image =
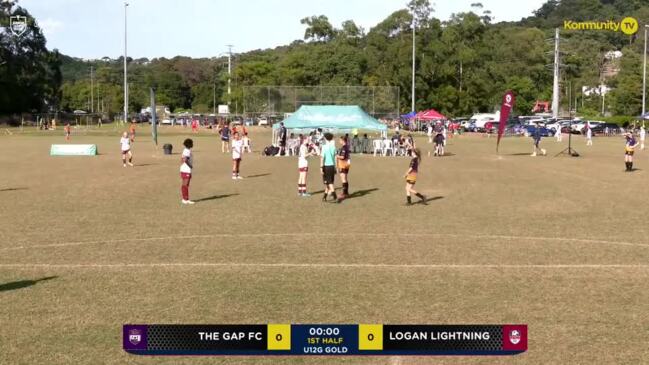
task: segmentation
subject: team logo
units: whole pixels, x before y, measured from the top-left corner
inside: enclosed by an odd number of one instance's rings
[[[24,16],[14,16],[10,17],[10,29],[15,36],[21,36],[27,29],[27,18]]]
[[[521,335],[519,331],[517,330],[511,330],[509,334],[509,340],[513,345],[517,345],[521,340]]]
[[[132,329],[130,330],[129,331],[129,342],[135,346],[137,346],[141,341],[142,340],[141,331],[136,329]]]

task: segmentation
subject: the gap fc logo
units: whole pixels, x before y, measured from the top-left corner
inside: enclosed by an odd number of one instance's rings
[[[136,329],[132,329],[130,330],[129,331],[129,342],[135,346],[137,346],[141,341],[142,340],[141,331]]]
[[[27,29],[27,18],[24,16],[13,16],[11,17],[10,18],[10,29],[12,33],[16,36],[21,36]]]
[[[519,331],[517,330],[511,330],[509,334],[509,340],[513,345],[517,345],[521,340],[521,335]]]

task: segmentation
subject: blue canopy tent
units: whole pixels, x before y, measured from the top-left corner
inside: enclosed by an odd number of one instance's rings
[[[383,134],[387,132],[387,126],[383,124],[368,114],[361,108],[357,106],[323,105],[306,105],[301,107],[293,114],[283,121],[285,127],[290,130],[304,130],[305,134],[306,132],[320,128],[324,130],[343,132],[355,130],[361,130],[378,131]],[[273,142],[276,132],[279,127],[279,123],[273,126]]]

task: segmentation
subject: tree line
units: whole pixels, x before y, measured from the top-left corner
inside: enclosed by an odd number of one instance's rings
[[[551,101],[554,28],[563,26],[564,20],[619,20],[627,16],[635,17],[641,25],[649,23],[649,0],[549,0],[529,17],[516,22],[499,22],[480,2],[444,21],[435,18],[435,11],[428,0],[412,0],[403,9],[397,10],[368,31],[349,20],[334,26],[324,14],[306,17],[300,21],[305,27],[304,37],[286,46],[237,54],[234,59],[231,96],[227,94],[227,59],[223,57],[196,59],[185,57],[146,59],[129,59],[129,109],[135,112],[148,105],[148,88],[156,87],[159,104],[168,105],[171,110],[192,110],[196,112],[211,112],[217,104],[230,103],[232,111],[242,111],[243,87],[270,85],[329,85],[396,86],[400,88],[401,113],[410,111],[411,90],[412,30],[416,31],[416,106],[418,110],[432,108],[453,116],[467,116],[477,112],[493,111],[498,105],[505,90],[512,89],[517,95],[516,114],[529,114],[536,100]],[[44,49],[44,36],[33,22],[27,36],[18,40],[5,33],[0,34],[1,56],[11,58],[10,65],[0,66],[0,97],[1,113],[45,108],[94,110],[106,113],[120,113],[123,101],[122,59],[81,60]],[[561,29],[561,104],[566,111],[570,105],[580,114],[595,115],[601,112],[603,100],[597,95],[583,95],[581,87],[597,88],[602,82],[613,89],[604,100],[604,112],[621,115],[636,115],[641,111],[643,32],[631,36],[609,31],[570,31]],[[90,106],[90,67],[93,67],[94,104]],[[606,58],[615,49],[623,52],[622,59]],[[10,14],[3,5],[3,22]],[[20,92],[9,92],[5,85]],[[28,61],[38,54],[36,63]]]

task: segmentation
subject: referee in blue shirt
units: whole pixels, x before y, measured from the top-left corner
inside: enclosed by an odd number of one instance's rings
[[[324,135],[326,142],[322,149],[320,166],[323,177],[323,181],[325,186],[323,201],[327,201],[328,195],[331,194],[334,201],[337,201],[337,196],[335,191],[334,182],[336,171],[335,163],[336,161],[336,149],[332,133],[326,133]]]

